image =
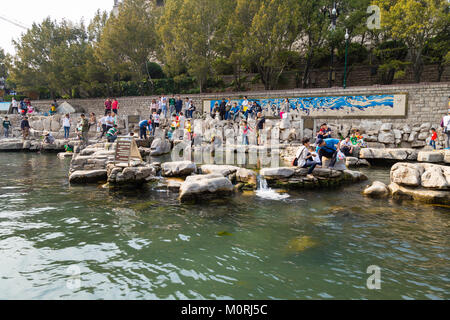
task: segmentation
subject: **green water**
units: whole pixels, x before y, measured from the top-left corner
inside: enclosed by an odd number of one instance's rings
[[[69,186],[67,179],[68,160],[62,161],[51,155],[1,153],[0,161],[0,299],[446,299],[450,299],[449,254],[449,235],[450,213],[448,208],[407,202],[397,203],[387,200],[368,200],[359,193],[366,183],[331,191],[290,192],[290,197],[281,201],[265,200],[250,194],[194,205],[180,205],[173,194],[153,190],[149,187],[115,192],[95,186]],[[370,290],[366,287],[367,269],[371,264],[381,267],[381,290]],[[388,169],[365,170],[373,180],[388,180]],[[73,285],[70,266],[80,269],[79,285]]]

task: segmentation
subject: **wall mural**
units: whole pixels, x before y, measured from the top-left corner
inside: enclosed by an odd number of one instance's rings
[[[406,94],[396,94],[394,95],[378,95],[356,96],[339,96],[317,97],[303,97],[289,98],[291,112],[295,112],[305,116],[320,117],[337,116],[341,117],[346,116],[368,116],[372,117],[387,116],[406,116]],[[281,108],[285,99],[284,98],[264,99],[255,99],[253,98],[248,101],[255,101],[261,105],[263,109],[271,112],[275,112]],[[217,101],[220,105],[221,100],[208,100],[204,102],[205,111],[211,111]],[[232,103],[237,102],[240,106],[244,99],[231,99]]]

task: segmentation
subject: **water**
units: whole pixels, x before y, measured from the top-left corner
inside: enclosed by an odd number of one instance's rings
[[[255,192],[256,196],[257,196],[264,199],[271,200],[282,200],[290,197],[289,194],[285,193],[281,193],[268,187],[268,185],[267,180],[263,178],[260,176],[258,176],[258,184],[259,184],[258,188]]]
[[[54,155],[2,153],[0,159],[0,299],[286,299],[449,299],[449,231],[450,217],[449,208],[408,202],[398,203],[388,200],[372,200],[361,197],[360,191],[368,183],[327,191],[289,192],[290,198],[275,201],[261,198],[249,191],[231,198],[206,202],[196,205],[180,205],[174,194],[153,191],[150,186],[137,190],[110,191],[99,186],[69,186],[67,179],[68,161],[61,161]],[[366,288],[367,269],[371,264],[381,267],[381,290],[370,290]],[[388,181],[388,169],[376,169],[367,171],[373,179]],[[79,283],[76,273],[80,270]]]

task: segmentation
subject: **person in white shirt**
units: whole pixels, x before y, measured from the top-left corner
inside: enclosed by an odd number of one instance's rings
[[[107,132],[107,116],[105,116],[100,119],[99,124],[101,126],[102,130],[102,132],[100,136],[100,140]]]
[[[447,115],[443,117],[441,124],[442,128],[443,126],[443,131],[446,135],[447,136],[446,141],[446,148],[450,148],[450,108]],[[450,100],[450,97],[449,98]],[[450,105],[450,102],[449,103]]]
[[[64,129],[64,139],[69,139],[70,133],[71,121],[69,113],[68,115],[67,113],[63,119],[62,118],[62,122]]]
[[[18,114],[18,103],[15,98],[12,98],[12,104],[11,113],[14,114],[14,113]]]
[[[297,166],[303,168],[309,168],[308,172],[307,173],[307,178],[311,179],[313,178],[312,173],[317,164],[313,159],[313,155],[309,152],[310,143],[310,139],[305,137],[302,141],[302,145],[298,150],[296,154]]]

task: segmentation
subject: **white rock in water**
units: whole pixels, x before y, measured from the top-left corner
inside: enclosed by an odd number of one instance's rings
[[[279,168],[265,168],[260,171],[260,175],[264,177],[266,179],[273,179],[288,178],[294,175],[295,171],[295,167],[281,167]]]
[[[167,177],[186,176],[196,172],[197,168],[196,164],[190,161],[181,161],[177,162],[167,162],[162,164],[161,166],[162,172],[162,176]]]
[[[383,183],[379,181],[375,181],[363,191],[363,194],[368,196],[375,197],[385,197],[389,195],[389,191],[386,185]]]
[[[72,173],[69,178],[69,182],[72,183],[76,184],[87,183],[93,183],[101,181],[106,181],[107,179],[107,171],[105,170],[79,170]]]
[[[426,162],[435,163],[439,163],[444,161],[444,153],[437,151],[432,151],[428,152],[426,151],[422,151],[418,153],[418,158],[416,159],[420,162]]]
[[[219,174],[210,174],[206,175],[188,176],[185,182],[181,185],[180,190],[180,195],[179,197],[180,201],[184,201],[197,198],[201,198],[205,196],[210,196],[221,197],[232,194],[234,190],[233,185],[229,179]]]
[[[202,165],[201,168],[201,172],[204,174],[219,174],[223,176],[227,176],[231,174],[236,173],[239,168],[239,167],[228,165]]]
[[[157,156],[169,153],[171,150],[171,146],[170,141],[166,139],[157,138],[152,142],[151,149],[151,156]]]
[[[425,169],[419,165],[415,164],[407,163],[396,163],[391,169],[390,176],[392,180],[390,181],[401,185],[413,187],[417,187],[421,185],[421,176]]]

